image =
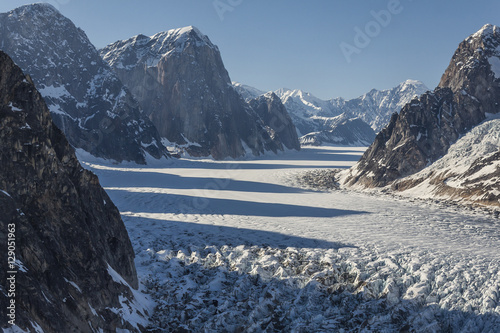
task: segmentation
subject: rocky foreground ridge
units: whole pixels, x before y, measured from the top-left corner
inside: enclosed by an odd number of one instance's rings
[[[144,308],[139,302],[138,283],[134,262],[134,252],[119,213],[93,173],[82,168],[64,135],[53,123],[48,109],[42,96],[36,89],[30,77],[25,75],[4,52],[0,52],[0,238],[1,242],[0,253],[3,267],[0,271],[0,306],[3,310],[0,319],[0,328],[10,328],[15,321],[16,327],[28,332],[114,332],[118,329],[125,329],[137,333],[147,321]],[[15,254],[8,254],[8,243]],[[15,310],[10,309],[6,312],[13,301]]]

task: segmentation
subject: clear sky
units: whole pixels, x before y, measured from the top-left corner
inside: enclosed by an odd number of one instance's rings
[[[231,79],[267,91],[281,88],[302,89],[324,99],[336,97],[354,98],[372,89],[388,89],[407,79],[422,80],[430,89],[435,87],[459,43],[487,23],[500,25],[500,0],[312,0],[308,1],[284,0],[49,0],[53,5],[86,32],[92,42],[99,48],[120,39],[125,39],[138,34],[152,35],[158,32],[190,25],[196,26],[218,46]],[[1,0],[0,13],[30,2],[25,0]]]

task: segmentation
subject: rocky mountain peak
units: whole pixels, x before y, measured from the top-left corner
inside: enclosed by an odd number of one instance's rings
[[[488,23],[484,25],[481,29],[467,38],[466,41],[470,43],[474,40],[477,39],[483,40],[485,43],[489,44],[491,40],[498,39],[500,36],[500,28],[497,26]],[[497,45],[493,46],[496,47]]]
[[[495,81],[500,78],[500,28],[491,24],[487,24],[478,31],[467,38],[461,43],[455,52],[448,67],[443,75],[439,84],[440,88],[449,88],[454,92],[460,92],[472,95],[477,98],[489,94],[484,89]]]
[[[0,14],[0,46],[25,72],[29,73],[46,102],[55,123],[65,134],[72,145],[77,148],[81,148],[96,156],[120,161],[125,160],[145,163],[146,153],[156,158],[160,158],[167,154],[166,149],[162,146],[157,132],[150,120],[143,113],[138,103],[100,56],[84,32],[49,4],[34,4],[20,7],[10,12]]]
[[[350,170],[346,183],[372,187],[377,187],[391,185],[396,180],[416,173],[445,155],[451,145],[463,135],[486,119],[486,113],[497,114],[500,110],[500,81],[496,75],[496,65],[500,63],[498,56],[498,46],[500,42],[499,29],[487,24],[479,31],[463,41],[456,50],[437,88],[432,92],[428,92],[413,100],[404,106],[399,114],[394,114],[388,126],[379,133],[374,142],[365,153],[357,165]]]
[[[409,90],[411,91],[415,91],[416,93],[414,94],[418,95],[428,90],[428,89],[423,82],[419,81],[420,80],[407,79],[407,80],[399,84],[396,88],[397,89],[401,92],[405,92]]]
[[[9,12],[9,15],[19,15],[20,18],[24,16],[30,16],[34,18],[43,19],[51,16],[56,17],[59,19],[65,19],[56,8],[52,5],[48,3],[41,2],[39,3],[35,3],[22,6],[15,9]]]
[[[193,26],[189,26],[181,28],[173,29],[166,32],[158,33],[151,38],[160,40],[164,44],[171,43],[175,43],[176,46],[179,47],[178,52],[182,52],[183,48],[187,42],[196,42],[198,47],[205,45],[212,48],[216,48],[216,46],[211,42],[209,38],[205,35],[197,28]]]
[[[265,94],[267,92],[252,87],[247,85],[242,84],[238,82],[233,81],[232,84],[234,89],[247,101],[258,97],[261,95]]]
[[[297,136],[296,129],[291,118],[281,100],[274,92],[268,92],[249,101],[249,105],[257,114],[261,119],[267,128],[272,140],[276,142],[276,145],[283,149],[283,146],[290,149],[300,150],[300,144]]]
[[[262,118],[257,115],[232,86],[228,72],[225,68],[218,48],[195,27],[191,26],[159,33],[147,38],[133,38],[111,44],[100,51],[103,58],[111,66],[140,102],[163,138],[165,138],[172,144],[194,156],[211,156],[217,159],[241,157],[249,151],[257,155],[269,150],[276,152],[281,149],[282,144],[271,137],[275,134],[270,126],[266,126]]]
[[[192,26],[191,26],[160,32],[152,36],[138,35],[126,40],[118,41],[104,48],[101,52],[101,56],[108,64],[114,68],[131,68],[137,65],[137,63],[143,63],[150,67],[156,66],[161,59],[168,56],[172,53],[182,53],[186,48],[195,47],[195,48],[206,47],[218,51],[218,48],[211,42],[209,38],[198,29]]]

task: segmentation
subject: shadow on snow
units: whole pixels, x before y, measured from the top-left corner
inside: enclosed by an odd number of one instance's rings
[[[198,223],[163,220],[152,218],[132,216],[122,216],[129,229],[133,224],[142,231],[151,234],[148,238],[153,237],[157,237],[157,233],[162,229],[167,230],[167,233],[176,235],[172,238],[179,237],[186,239],[187,243],[201,247],[210,246],[221,246],[226,245],[235,247],[240,245],[251,246],[269,246],[275,248],[285,248],[290,247],[305,248],[328,249],[336,249],[355,246],[344,244],[324,240],[312,239],[284,234],[277,232],[235,227],[213,225]]]
[[[136,202],[135,209],[143,213],[170,213],[199,214],[203,215],[208,214],[249,216],[272,217],[296,217],[327,218],[338,217],[350,215],[369,214],[367,212],[361,211],[317,207],[276,203],[267,203],[229,199],[211,198],[200,196],[188,196],[184,195],[160,193],[138,193],[125,190],[107,189],[107,192],[114,202],[121,202],[120,197],[133,195]],[[130,211],[129,207],[119,207],[121,211]],[[171,196],[166,201],[163,196]]]
[[[147,188],[180,189],[197,189],[201,190],[208,189],[222,191],[258,192],[263,193],[299,193],[308,191],[302,189],[275,184],[250,181],[234,180],[229,178],[211,177],[185,177],[177,175],[160,173],[149,171],[128,171],[122,171],[126,177],[106,177],[105,182],[101,183],[105,187],[126,187]],[[117,174],[121,170],[112,170],[111,175]],[[101,174],[109,172],[100,170],[96,173]]]

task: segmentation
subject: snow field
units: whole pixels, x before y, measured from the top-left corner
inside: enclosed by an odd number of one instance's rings
[[[417,332],[500,332],[500,227],[498,219],[477,211],[468,211],[458,207],[443,207],[430,203],[336,190],[329,192],[316,191],[298,186],[292,179],[308,170],[322,168],[345,168],[354,164],[364,149],[324,147],[306,148],[301,152],[254,160],[217,162],[197,159],[173,161],[166,166],[137,167],[94,161],[88,163],[121,211],[137,255],[136,263],[140,279],[158,305],[151,326],[167,332],[179,330],[214,332],[267,332],[278,331],[301,332],[395,332],[413,330]]]

